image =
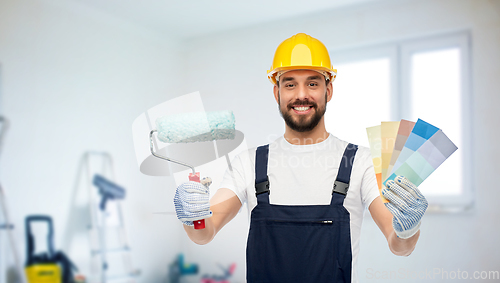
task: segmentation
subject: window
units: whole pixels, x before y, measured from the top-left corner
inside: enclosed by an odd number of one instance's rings
[[[458,146],[458,150],[419,186],[429,201],[431,210],[448,210],[463,209],[472,204],[471,163],[471,110],[469,33],[464,32],[393,42],[372,46],[353,48],[346,50],[330,50],[333,64],[338,70],[337,78],[333,85],[333,98],[327,107],[326,120],[327,130],[342,139],[368,147],[365,128],[379,124],[383,121],[396,121],[402,119],[415,121],[420,118],[438,127]]]
[[[327,124],[331,133],[343,133],[342,139],[367,146],[366,132],[362,131],[353,131],[349,129],[363,129],[368,125],[374,121],[385,121],[390,120],[390,67],[388,58],[374,58],[376,59],[340,64],[336,66],[339,71],[338,77],[342,79],[337,79],[333,85],[333,95],[332,99],[328,105],[325,118],[328,122]],[[349,119],[349,123],[345,123],[345,119]],[[363,104],[358,102],[363,100]]]

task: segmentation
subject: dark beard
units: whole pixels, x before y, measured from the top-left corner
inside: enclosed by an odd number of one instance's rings
[[[320,122],[326,111],[327,95],[325,91],[325,107],[319,109],[317,104],[313,102],[303,101],[295,101],[287,105],[287,109],[288,111],[284,113],[281,109],[280,98],[278,99],[279,103],[279,111],[285,122],[288,127],[295,131],[300,132],[307,132],[313,130],[318,124]],[[316,110],[312,118],[306,117],[299,117],[299,121],[295,121],[289,113],[289,110],[292,109],[291,105],[311,105]]]

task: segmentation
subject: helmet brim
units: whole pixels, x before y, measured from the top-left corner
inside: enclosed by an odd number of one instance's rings
[[[276,77],[279,72],[297,70],[310,70],[317,71],[323,74],[322,72],[325,72],[329,76],[326,78],[332,82],[335,80],[337,74],[337,70],[335,69],[331,69],[323,67],[305,66],[288,66],[286,67],[279,67],[272,70],[268,70],[268,79],[274,84],[278,83],[277,82]]]

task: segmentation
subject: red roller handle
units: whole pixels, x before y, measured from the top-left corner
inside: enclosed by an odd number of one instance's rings
[[[194,229],[204,229],[205,227],[205,221],[206,220],[203,219],[199,220],[193,221],[194,227]],[[192,181],[200,183],[200,173],[198,172],[194,173],[190,173],[189,176],[189,180]]]

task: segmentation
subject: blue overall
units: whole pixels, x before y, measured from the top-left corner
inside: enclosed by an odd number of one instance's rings
[[[247,246],[247,282],[251,283],[264,282],[275,283],[284,282],[289,283],[296,282],[300,283],[311,282],[319,283],[326,282],[351,282],[351,265],[352,261],[349,212],[344,208],[343,204],[348,188],[352,166],[357,149],[356,145],[349,144],[346,149],[342,158],[337,178],[333,185],[332,196],[330,205],[301,205],[297,206],[275,205],[269,203],[270,186],[268,179],[267,172],[269,145],[262,146],[257,148],[255,165],[257,204],[251,213],[251,220]]]

